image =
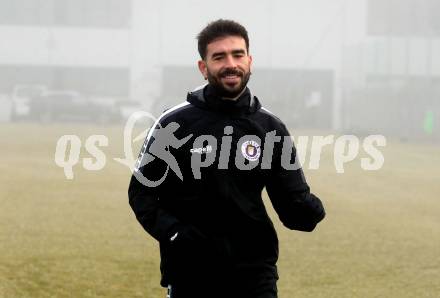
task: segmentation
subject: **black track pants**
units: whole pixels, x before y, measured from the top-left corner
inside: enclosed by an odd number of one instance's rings
[[[276,287],[277,278],[269,276],[260,276],[257,274],[250,276],[242,276],[233,281],[226,281],[222,282],[216,281],[207,282],[203,283],[199,282],[195,283],[188,281],[169,285],[168,290],[167,298],[277,298],[277,285]]]

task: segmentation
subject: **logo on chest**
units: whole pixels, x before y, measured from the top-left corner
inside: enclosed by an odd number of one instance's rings
[[[210,145],[205,146],[207,147],[195,148],[190,149],[190,152],[193,153],[203,154],[203,153],[207,154],[205,153],[211,153],[212,151],[212,146]]]
[[[241,150],[242,154],[246,159],[250,161],[254,161],[258,160],[261,154],[261,149],[259,144],[255,141],[250,140],[245,142],[241,145]]]

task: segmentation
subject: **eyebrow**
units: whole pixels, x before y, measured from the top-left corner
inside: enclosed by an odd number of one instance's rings
[[[235,49],[237,50],[232,50],[232,52],[230,52],[234,55],[235,54],[246,54],[246,51],[243,49]],[[217,57],[226,55],[226,52],[224,51],[222,52],[217,52],[212,54],[211,58],[215,58]]]

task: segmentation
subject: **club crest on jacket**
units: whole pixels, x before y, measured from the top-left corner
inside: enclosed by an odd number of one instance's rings
[[[261,153],[261,149],[259,144],[256,141],[250,140],[249,141],[245,141],[241,146],[241,150],[242,154],[247,160],[251,161],[255,161],[259,159]]]

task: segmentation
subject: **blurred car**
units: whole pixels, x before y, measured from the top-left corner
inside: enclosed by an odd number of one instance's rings
[[[40,95],[47,91],[47,87],[43,85],[32,85],[18,84],[14,86],[11,95],[11,120],[16,121],[29,118],[30,109],[30,102],[32,98]]]
[[[75,91],[49,91],[32,98],[30,102],[30,108],[29,115],[31,119],[46,123],[57,121],[83,121],[101,123],[107,123],[113,120],[116,114],[110,105],[104,105],[94,102],[87,97]]]

